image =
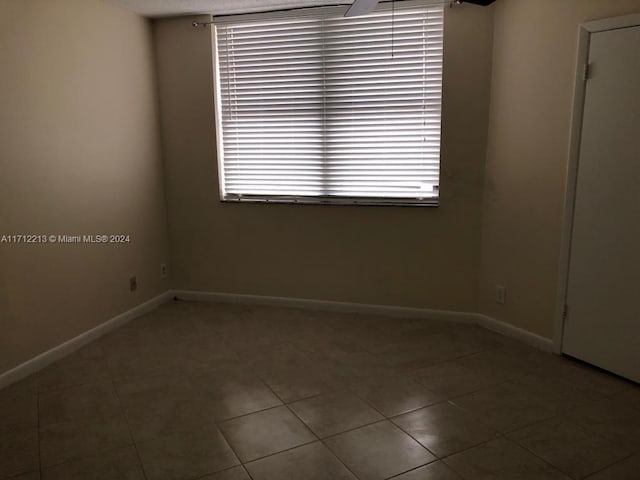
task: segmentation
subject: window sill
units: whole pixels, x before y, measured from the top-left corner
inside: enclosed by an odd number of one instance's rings
[[[237,196],[235,197],[225,197],[220,200],[224,203],[247,203],[280,204],[315,205],[361,206],[386,206],[409,207],[438,207],[440,203],[438,198],[422,199],[396,198],[392,199],[364,197],[360,198],[346,197],[275,197],[253,196]]]

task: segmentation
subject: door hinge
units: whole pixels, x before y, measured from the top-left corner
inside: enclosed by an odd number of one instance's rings
[[[585,82],[589,80],[590,79],[591,71],[591,65],[590,63],[586,63],[584,66],[583,71],[583,79]]]
[[[565,304],[564,307],[562,317],[563,320],[567,320],[566,319],[568,315],[569,308],[568,305]]]

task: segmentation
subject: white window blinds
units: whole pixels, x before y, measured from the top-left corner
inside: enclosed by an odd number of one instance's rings
[[[335,11],[295,17],[232,20],[216,24],[218,82],[219,142],[221,191],[224,200],[243,200],[386,204],[437,204],[439,176],[443,46],[443,6],[424,6],[381,11],[363,17],[345,18]]]

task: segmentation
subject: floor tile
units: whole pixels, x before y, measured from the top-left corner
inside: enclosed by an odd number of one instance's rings
[[[441,403],[393,418],[392,421],[402,429],[439,457],[447,456],[493,439],[498,433],[476,419],[469,414],[455,406],[448,403]]]
[[[105,361],[97,360],[86,360],[77,362],[72,365],[61,365],[55,364],[45,369],[38,374],[38,386],[39,390],[44,392],[77,386],[86,384],[109,381],[111,376]]]
[[[38,438],[38,433],[36,427],[28,427],[26,428],[16,428],[9,430],[0,430],[0,478],[6,478],[33,471],[39,469]]]
[[[116,387],[135,442],[139,442],[176,433],[193,431],[214,425],[214,418],[208,408],[208,402],[197,394],[186,377],[174,374],[139,377],[135,377],[116,383]]]
[[[107,358],[114,354],[143,350],[153,349],[164,346],[155,328],[157,321],[153,312],[139,317],[131,322],[116,330],[102,337],[96,342],[102,350],[103,354]]]
[[[248,463],[246,467],[254,480],[294,480],[298,479],[313,480],[355,480],[355,478],[343,464],[320,442],[316,442]]]
[[[326,439],[325,443],[328,447],[360,480],[382,480],[407,471],[434,461],[435,457],[418,443],[390,422],[385,421],[363,427]]]
[[[39,399],[40,425],[47,425],[55,423],[72,421],[95,420],[113,416],[120,408],[120,404],[112,383],[109,381],[41,393]]]
[[[353,394],[346,392],[340,392],[321,395],[313,398],[293,403],[289,406],[295,413],[318,437],[322,438],[384,419],[385,418]]]
[[[495,384],[520,377],[528,373],[526,360],[519,354],[521,350],[507,347],[501,347],[479,352],[456,360],[455,363],[473,372],[479,380],[483,381],[488,384]]]
[[[190,382],[181,371],[174,370],[169,372],[164,372],[160,374],[156,374],[126,377],[114,382],[115,388],[120,399],[123,405],[127,406],[148,404],[162,397],[178,398],[183,399],[193,396],[195,392]]]
[[[199,337],[196,336],[189,340],[183,340],[178,343],[175,339],[168,345],[165,353],[167,360],[175,366],[185,370],[208,369],[218,368],[223,365],[237,363],[238,357],[226,343],[220,338],[211,336]]]
[[[12,477],[8,480],[40,480],[40,473],[37,471],[33,472],[32,472],[16,476],[17,477]]]
[[[42,476],[42,480],[111,480],[115,479],[138,480],[145,480],[143,470],[136,451],[134,447],[130,446],[112,451],[105,452],[95,456],[78,460],[67,462],[57,466],[43,469]]]
[[[549,409],[553,410],[558,414],[574,410],[596,399],[603,398],[599,395],[595,395],[592,390],[586,389],[575,383],[567,381],[561,377],[551,376],[543,376],[535,374],[530,374],[518,378],[512,381],[512,383],[529,391],[533,395],[545,399],[545,404]]]
[[[42,392],[87,384],[103,382],[111,380],[111,375],[102,348],[99,343],[94,342],[44,369],[36,375],[38,391]]]
[[[490,385],[490,382],[480,377],[474,371],[462,366],[455,362],[446,362],[418,370],[412,373],[412,378],[429,390],[448,399],[477,391]]]
[[[568,418],[579,425],[602,435],[618,445],[618,447],[630,453],[640,451],[640,412],[625,402],[615,398],[592,403],[569,413]]]
[[[442,461],[438,461],[416,469],[393,478],[393,480],[462,480],[462,477],[459,476]]]
[[[619,400],[623,405],[628,406],[640,412],[640,386],[634,386],[623,391],[615,395],[611,398],[615,400]]]
[[[640,454],[637,454],[588,477],[587,480],[629,480],[637,478],[640,471]]]
[[[247,462],[253,460],[307,443],[313,442],[317,438],[311,432],[287,407],[282,406],[275,408],[255,413],[223,422],[219,426],[231,446],[243,462]]]
[[[541,364],[539,370],[544,377],[557,378],[562,381],[570,384],[588,393],[592,398],[604,398],[622,391],[628,387],[630,382],[568,357],[551,356],[545,363]]]
[[[163,399],[145,407],[138,405],[125,409],[125,415],[135,441],[140,442],[176,433],[187,432],[215,426],[215,419],[207,410],[208,406],[204,400],[192,399]]]
[[[37,393],[24,389],[12,388],[10,387],[0,391],[0,431],[4,429],[13,428],[34,427],[38,425],[38,412]]]
[[[546,404],[546,398],[536,395],[525,387],[511,382],[507,382],[461,397],[452,400],[453,404],[471,413],[493,428],[502,432],[507,432],[553,417],[557,412]]]
[[[218,333],[214,322],[209,320],[198,314],[183,314],[179,315],[164,315],[156,319],[154,323],[158,337],[166,343],[171,345],[192,344],[195,346],[202,346],[221,347],[222,340]]]
[[[392,370],[380,364],[376,357],[368,353],[362,353],[334,354],[319,355],[316,360],[317,364],[322,366],[323,373],[327,384],[331,386],[335,390],[340,390],[349,388],[354,385],[362,383],[382,376],[387,372],[391,374]]]
[[[263,380],[275,393],[283,402],[287,403],[315,396],[329,391],[332,388],[326,383],[325,379],[320,373],[309,368],[297,367],[284,367],[279,366],[266,369],[260,372],[260,376]]]
[[[410,371],[472,354],[478,351],[478,347],[476,345],[455,341],[450,334],[437,333],[411,342],[394,346],[389,350],[379,354],[378,357],[387,365],[402,371]]]
[[[446,458],[444,462],[466,480],[570,480],[567,476],[517,445],[505,439],[498,439]]]
[[[197,432],[175,434],[136,444],[148,480],[180,480],[193,479],[238,465],[239,461],[223,437],[217,429],[210,429]]]
[[[37,374],[34,374],[16,382],[12,383],[7,386],[0,389],[0,396],[5,395],[10,396],[26,394],[38,394],[37,381]]]
[[[252,480],[242,466],[238,466],[227,470],[209,475],[200,478],[197,480]]]
[[[165,356],[166,347],[158,341],[153,339],[142,341],[134,340],[127,338],[119,342],[114,340],[110,340],[113,344],[105,347],[105,356],[112,378],[117,379],[139,375],[144,375],[158,373],[162,373],[174,367],[173,363]]]
[[[252,365],[258,368],[263,367],[277,366],[282,367],[294,367],[299,365],[304,362],[309,352],[302,351],[297,343],[283,338],[281,334],[276,334],[277,330],[270,331],[261,336],[259,331],[253,330],[251,339],[247,339],[246,335],[246,331],[242,332],[240,341],[231,344],[241,361]]]
[[[71,460],[98,455],[106,451],[133,444],[127,423],[120,414],[108,419],[102,419],[96,422],[67,422],[41,426],[40,431],[40,450],[43,467],[50,467]]]
[[[536,455],[573,478],[581,479],[622,459],[626,456],[617,446],[598,434],[589,431],[575,424],[559,419],[554,419],[519,430],[508,435],[510,439],[515,441]]]
[[[410,378],[397,376],[395,377],[373,379],[367,382],[354,387],[353,391],[364,400],[369,403],[384,415],[388,417],[399,415],[423,407],[442,401],[444,397],[426,389]]]
[[[455,332],[458,339],[467,343],[476,345],[478,349],[485,350],[493,348],[499,348],[505,346],[513,346],[520,347],[522,344],[510,338],[496,332],[474,324],[454,323],[443,322],[441,329],[446,332],[451,331]]]
[[[268,387],[257,377],[241,368],[232,368],[190,376],[195,389],[201,392],[208,400],[210,410],[217,420],[222,420],[248,414],[283,404]]]

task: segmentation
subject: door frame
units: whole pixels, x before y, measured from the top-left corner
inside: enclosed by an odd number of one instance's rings
[[[566,184],[561,239],[561,246],[559,266],[557,296],[554,316],[555,320],[553,343],[553,352],[562,355],[563,345],[565,309],[568,286],[571,247],[578,168],[582,135],[583,119],[586,90],[586,77],[590,46],[591,35],[595,33],[631,27],[640,26],[640,13],[623,16],[591,21],[580,24],[578,46],[572,118],[571,122],[569,155],[566,176]]]

